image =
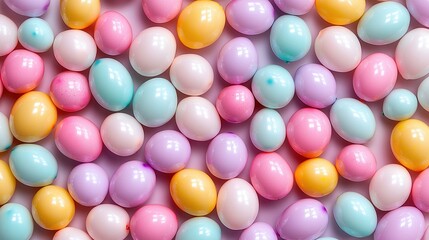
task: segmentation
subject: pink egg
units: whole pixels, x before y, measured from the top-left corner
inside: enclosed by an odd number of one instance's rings
[[[79,116],[71,116],[65,118],[57,125],[54,136],[55,138],[55,143],[58,149],[66,156],[70,158],[79,162],[89,162],[93,161],[98,158],[101,153],[103,144],[101,138],[98,128],[89,120],[83,117]]]
[[[90,101],[91,97],[91,93],[89,87],[87,78],[82,74],[75,72],[66,71],[59,74],[55,76],[51,83],[50,88],[50,96],[55,105],[60,109],[67,112],[75,112],[81,110],[87,106]]]
[[[23,93],[28,92],[36,88],[40,83],[43,77],[44,73],[44,63],[41,57],[35,53],[31,52],[27,50],[20,49],[12,52],[7,56],[3,63],[1,70],[1,78],[4,86],[9,92],[16,93]]]
[[[178,221],[175,213],[170,209],[164,206],[158,205],[145,205],[139,209],[135,212],[131,219],[130,226],[131,235],[134,240],[142,240],[165,239],[173,239],[177,231],[178,227]]]
[[[120,240],[124,239],[129,235],[129,231],[130,217],[126,210],[116,205],[112,204],[101,204],[96,206],[90,210],[86,218],[85,225],[88,233],[93,239],[114,240]]]
[[[182,4],[182,0],[142,0],[142,7],[145,14],[149,19],[150,20],[155,23],[164,23],[168,22],[174,18],[178,15],[181,9]]]
[[[363,145],[353,144],[345,147],[341,150],[337,158],[335,163],[338,173],[343,177],[351,181],[358,182],[364,181],[369,179],[373,176],[377,169],[375,156],[369,148]]]
[[[223,88],[220,92],[216,102],[216,108],[219,114],[222,118],[228,122],[233,123],[240,123],[245,121],[250,118],[254,111],[255,106],[255,102],[254,97],[251,91],[247,87],[240,85],[234,85]]]
[[[429,212],[429,192],[427,191],[427,187],[429,183],[429,169],[426,169],[420,173],[414,181],[412,188],[412,198],[415,206],[419,209],[424,212]]]
[[[78,228],[72,227],[67,227],[57,231],[53,237],[52,240],[91,240],[90,236],[84,231]]]
[[[123,53],[130,47],[132,40],[133,36],[132,29],[127,19],[121,14],[115,11],[108,11],[100,15],[95,25],[94,36],[95,42],[99,49],[106,54],[115,56]]]

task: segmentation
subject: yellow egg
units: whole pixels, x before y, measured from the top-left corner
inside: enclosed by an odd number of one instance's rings
[[[40,140],[48,136],[55,125],[57,118],[57,111],[55,106],[48,95],[42,92],[32,91],[21,95],[14,104],[11,111],[9,121],[10,129],[14,137],[23,142],[32,143]]]
[[[223,31],[225,23],[225,13],[223,7],[216,2],[204,0],[206,1],[195,1],[191,3],[185,8],[182,11],[179,16],[177,24],[177,31],[180,41],[186,46],[192,49],[200,49],[209,46],[217,40]]]
[[[0,161],[0,205],[2,205],[8,202],[14,194],[16,185],[16,180],[13,175],[8,165],[5,161],[1,160]]]
[[[316,9],[319,15],[326,21],[332,24],[337,25],[346,25],[352,23],[356,21],[364,14],[365,10],[365,4],[366,6],[365,0],[346,0],[348,1],[340,0],[316,0],[315,5],[316,5]]]
[[[65,227],[70,223],[74,216],[75,212],[75,205],[73,200],[69,193],[65,189],[58,186],[50,185],[40,189],[34,196],[32,202],[32,214],[35,221],[39,226],[45,229],[50,230],[57,230],[61,229]]]
[[[202,171],[194,169],[183,169],[175,174],[172,178],[170,184],[170,193],[174,202],[180,209],[189,214],[195,216],[203,216],[208,214],[215,208],[217,197],[217,191],[214,182],[207,174]]]
[[[100,0],[60,0],[60,13],[63,20],[65,24],[69,27],[73,29],[83,29],[89,26],[94,23],[97,19],[100,13]]]
[[[415,171],[421,171],[425,169],[429,166],[429,156],[428,152],[429,146],[429,127],[423,122],[419,120],[415,119],[407,119],[409,120],[402,121],[396,124],[392,131],[391,136],[390,142],[392,151],[397,160],[404,166],[409,169]]]
[[[299,188],[306,194],[312,197],[322,197],[327,195],[331,193],[336,188],[338,180],[338,174],[334,165],[329,161],[325,159],[321,158],[314,158],[306,160],[298,165],[295,171],[295,180]]]

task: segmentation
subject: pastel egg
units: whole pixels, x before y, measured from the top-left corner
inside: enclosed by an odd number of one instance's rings
[[[20,144],[13,148],[10,154],[9,161],[10,167],[12,172],[17,180],[24,184],[28,186],[34,187],[38,187],[45,186],[50,184],[54,181],[57,176],[58,172],[58,164],[56,159],[49,150],[39,145],[33,144]]]
[[[61,229],[65,227],[70,223],[74,216],[75,212],[75,204],[72,198],[69,193],[65,189],[58,186],[53,185],[49,185],[42,188],[37,191],[32,200],[32,210],[31,210],[33,218],[38,225],[43,228],[49,230],[57,230]]]
[[[33,224],[33,220],[29,211],[26,207],[20,204],[16,203],[7,203],[0,208],[0,239],[22,239],[27,240],[32,237],[34,228]]]
[[[89,120],[80,116],[71,116],[65,118],[58,123],[54,134],[55,144],[62,154],[63,154],[67,157],[79,162],[90,162],[96,160],[101,153],[103,143],[97,126]]]
[[[266,223],[262,222],[255,222],[241,233],[239,240],[245,240],[264,239],[269,239],[276,240],[278,239],[276,234],[272,226]]]
[[[149,127],[158,127],[164,125],[173,118],[177,108],[177,94],[175,89],[169,81],[163,78],[153,78],[143,83],[137,90],[133,99],[132,107],[135,118],[143,125]]]
[[[38,0],[30,1],[20,0],[5,0],[6,5],[15,12],[21,15],[29,17],[37,17],[42,15],[46,13],[48,9],[50,4],[50,0]]]
[[[89,84],[91,92],[97,102],[103,107],[111,111],[120,111],[129,105],[133,97],[134,85],[130,74],[126,68],[117,60],[110,58],[103,58],[101,59],[97,59],[91,67],[89,74]]]
[[[13,140],[13,136],[11,132],[10,131],[9,125],[9,121],[7,117],[1,112],[0,113],[0,152],[2,152],[6,151],[12,146]]]
[[[44,20],[40,18],[29,18],[20,25],[18,29],[18,39],[22,46],[31,51],[36,52],[45,52],[49,50],[53,43],[54,39],[54,34],[51,28],[48,23]]]
[[[18,29],[16,25],[11,19],[4,15],[0,14],[0,57],[8,54],[14,50],[18,42],[18,32],[17,34]]]
[[[154,171],[149,165],[142,162],[133,160],[123,163],[115,172],[112,177],[110,181],[109,190],[109,194],[113,201],[117,204],[123,207],[135,207],[141,205],[151,196],[155,186],[156,180],[156,176]]]
[[[96,206],[90,210],[86,218],[86,222],[85,223],[88,234],[94,239],[115,240],[122,240],[126,238],[129,234],[130,218],[129,214],[124,209],[119,206],[112,204],[102,204],[97,206]]]
[[[428,14],[426,0],[408,0],[410,1],[406,1],[406,6],[411,15],[421,24],[426,27],[429,27],[429,16]]]
[[[15,138],[23,142],[36,142],[48,136],[54,127],[57,120],[57,111],[55,106],[52,102],[47,94],[36,91],[31,91],[20,96],[13,105],[10,113],[9,124],[11,132]]]
[[[205,217],[195,217],[190,219],[189,219],[182,223],[179,228],[177,232],[175,240],[199,239],[210,240],[221,240],[221,229],[216,221],[212,220],[211,218]]]
[[[94,29],[94,39],[96,44],[101,51],[109,55],[115,56],[123,53],[128,49],[131,44],[133,37],[132,29],[127,19],[123,15],[118,12],[114,11],[107,11],[102,14],[98,19],[95,25]]]
[[[256,148],[262,151],[268,152],[272,152],[280,148],[284,141],[286,137],[286,129],[285,124],[281,115],[275,110],[266,108],[258,111],[253,117],[250,124],[250,137],[251,141]]]
[[[346,25],[352,23],[356,21],[363,15],[365,11],[366,1],[364,0],[351,0],[347,2],[340,0],[316,0],[315,4],[317,12],[322,19],[333,25]]]
[[[377,225],[377,214],[373,206],[370,201],[360,194],[355,192],[343,192],[337,199],[334,204],[333,211],[334,218],[340,229],[349,235],[353,237],[361,238],[370,236],[375,230]]]
[[[73,29],[82,29],[86,28],[92,24],[96,21],[100,13],[100,0],[88,0],[84,1],[76,0],[60,0],[60,14],[62,19],[67,26]]]
[[[259,201],[256,192],[250,183],[240,178],[235,178],[227,181],[222,185],[219,191],[216,207],[217,214],[222,224],[229,229],[234,230],[242,230],[254,223],[259,211]]]
[[[429,111],[429,77],[427,78],[425,78],[420,84],[418,88],[417,94],[417,98],[420,106],[427,111]]]
[[[307,195],[315,198],[320,197],[326,196],[334,191],[337,185],[338,181],[338,174],[336,170],[334,165],[329,161],[325,159],[321,158],[312,158],[302,162],[296,167],[294,175],[295,176],[295,180],[299,188]]]
[[[260,34],[268,30],[272,25],[274,21],[275,17],[274,13],[274,9],[270,1],[266,0],[253,0],[249,1],[245,0],[232,0],[226,7],[226,15],[228,23],[236,30],[241,33],[248,35],[255,35]]]
[[[336,133],[340,136],[345,140],[350,142],[359,144],[368,142],[374,136],[376,129],[376,123],[374,115],[371,109],[365,104],[355,99],[351,98],[343,98],[337,100],[332,106],[330,112],[330,119],[332,126]]]
[[[419,173],[419,174],[415,179],[412,186],[412,197],[414,205],[420,210],[426,213],[429,212],[429,195],[427,191],[425,190],[427,185],[429,182],[429,170],[427,169]]]
[[[396,121],[400,121],[408,119],[412,117],[416,111],[418,106],[418,101],[414,93],[406,89],[395,89],[389,93],[386,97],[383,102],[383,115],[389,119]]]
[[[161,27],[151,27],[145,29],[136,36],[132,42],[129,51],[129,58],[131,65],[135,71],[141,75],[148,77],[152,77],[160,74],[167,70],[173,61],[176,53],[176,41],[174,36],[168,29]]]
[[[145,14],[149,19],[150,20],[155,23],[165,23],[170,21],[176,17],[179,13],[181,9],[182,4],[182,0],[169,0],[161,2],[162,1],[150,0],[142,0],[142,7]],[[164,6],[169,6],[167,7]]]
[[[91,240],[91,239],[88,234],[84,231],[78,228],[72,227],[67,227],[60,230],[55,233],[52,240]]]
[[[258,55],[255,47],[253,43],[250,39],[243,37],[238,37],[230,40],[222,46],[217,59],[217,69],[221,77],[227,82],[231,84],[240,84],[246,82],[252,78],[256,71],[258,67]]]
[[[34,89],[39,86],[42,80],[44,73],[44,61],[38,54],[31,52],[27,50],[19,49],[12,52],[6,57],[3,63],[1,70],[1,78],[3,85],[9,92],[18,93],[25,93],[30,91]]]
[[[279,9],[285,13],[286,13],[294,15],[303,15],[307,13],[313,8],[315,1],[316,0],[274,0],[274,2]]]
[[[1,160],[0,161],[0,205],[2,205],[8,202],[14,194],[16,186],[16,180],[9,166],[5,161]]]
[[[217,98],[216,103],[216,108],[220,116],[226,121],[232,123],[240,123],[245,121],[249,119],[252,115],[254,111],[255,106],[255,102],[253,94],[247,87],[238,84],[236,85],[228,86],[221,90]]]
[[[358,182],[364,181],[369,179],[376,173],[377,167],[376,159],[371,149],[364,145],[355,144],[351,144],[343,148],[340,152],[336,159],[335,165],[338,172],[341,176],[351,181]]]
[[[178,227],[178,222],[176,214],[169,208],[161,205],[145,205],[136,211],[132,217],[129,226],[132,238],[136,240],[168,239],[173,239],[177,231]]]

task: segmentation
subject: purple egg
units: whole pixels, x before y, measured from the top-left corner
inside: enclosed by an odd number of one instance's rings
[[[258,240],[256,239],[263,240],[276,240],[278,239],[276,234],[274,230],[271,225],[268,224],[263,222],[256,222],[251,225],[251,226],[244,230],[240,236],[239,240]]]
[[[48,9],[50,4],[50,0],[4,0],[7,6],[15,12],[21,15],[31,17],[38,17],[44,14]]]

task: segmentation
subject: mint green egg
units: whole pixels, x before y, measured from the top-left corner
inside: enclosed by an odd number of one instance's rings
[[[169,121],[174,116],[177,106],[177,94],[175,89],[171,82],[163,78],[153,78],[145,82],[137,89],[133,101],[133,112],[136,119],[145,126],[150,127],[158,127],[163,125]]]
[[[89,77],[89,84],[91,92],[96,101],[104,108],[111,111],[118,111],[122,110],[129,105],[133,97],[134,89],[133,81],[129,72],[119,61],[111,58],[103,58],[101,59],[97,59],[90,68]]]
[[[8,150],[11,146],[13,142],[13,137],[10,131],[9,125],[9,121],[7,117],[1,112],[0,113],[0,152],[3,152]]]
[[[396,121],[400,121],[405,120],[411,118],[416,111],[418,104],[417,97],[410,91],[406,89],[395,89],[389,93],[384,100],[383,105],[383,112],[384,116],[392,120]]]
[[[9,164],[12,172],[16,179],[22,183],[28,186],[35,187],[40,187],[48,185],[52,183],[56,177],[58,172],[58,166],[57,161],[50,151],[43,147],[39,145],[35,144],[20,144],[13,148],[10,153],[9,160]]]
[[[285,140],[286,134],[286,128],[282,116],[275,110],[266,108],[258,111],[254,116],[251,121],[250,128],[250,137],[251,141],[256,148],[262,151],[267,152],[271,152],[276,150],[281,147]]]
[[[41,52],[45,52],[49,50],[53,43],[54,39],[54,34],[49,24],[44,20],[40,18],[29,18],[20,25],[18,29],[18,39],[22,46],[31,51],[40,53]]]
[[[410,15],[407,9],[401,3],[390,1],[379,3],[374,5],[366,11],[358,23],[357,32],[360,39],[370,44],[377,45],[384,45],[392,43],[400,39],[408,30],[410,23]]]
[[[338,226],[346,233],[353,237],[361,238],[370,236],[374,232],[377,225],[377,215],[374,207],[369,200],[362,195],[358,193],[354,192],[345,192],[338,197],[334,205],[333,212],[334,218]]]
[[[22,205],[17,203],[7,203],[0,208],[0,239],[9,240],[26,240],[30,239],[33,233],[34,226],[32,217],[28,209]]]
[[[207,217],[194,217],[182,223],[177,232],[175,240],[220,240],[221,238],[221,229],[217,223],[213,220]]]

